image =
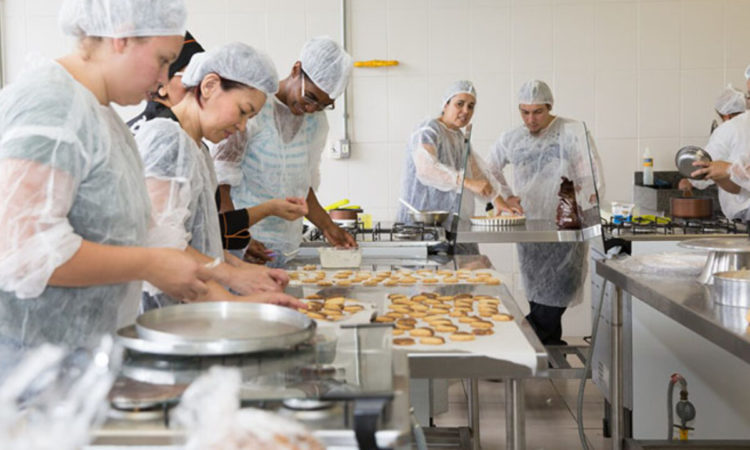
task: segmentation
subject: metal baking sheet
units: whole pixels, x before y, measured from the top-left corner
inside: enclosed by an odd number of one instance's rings
[[[737,236],[739,237],[721,238],[710,238],[694,239],[680,242],[678,246],[685,248],[712,251],[716,251],[736,253],[743,253],[750,252],[750,239],[746,236]]]

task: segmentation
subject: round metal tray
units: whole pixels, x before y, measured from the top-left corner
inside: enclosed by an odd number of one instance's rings
[[[680,242],[679,245],[684,248],[694,249],[710,251],[718,251],[728,253],[745,253],[750,252],[750,240],[746,237],[734,237],[730,238],[709,238],[693,239]]]

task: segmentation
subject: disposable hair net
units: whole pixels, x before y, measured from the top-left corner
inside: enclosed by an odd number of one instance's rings
[[[208,73],[216,73],[222,78],[238,82],[257,89],[268,95],[274,94],[278,89],[278,75],[271,59],[265,54],[243,43],[235,42],[220,47],[210,51],[194,55],[184,72],[181,82],[187,87],[197,86]]]
[[[419,210],[433,210],[456,211],[459,193],[463,176],[463,167],[466,150],[465,135],[459,130],[452,130],[435,118],[419,125],[410,137],[406,152],[405,170],[402,180],[401,197]],[[471,152],[468,163],[466,179],[478,178],[487,180],[492,186],[493,192],[482,200],[491,201],[498,195],[501,184],[490,175],[484,162],[475,152]],[[460,216],[466,220],[473,214],[475,194],[464,188],[460,209]],[[397,214],[397,222],[413,222],[408,209],[400,204]]]
[[[476,99],[477,97],[476,90],[472,82],[467,80],[460,80],[451,84],[451,85],[446,91],[443,96],[441,105],[441,109],[456,95],[463,93],[471,95]]]
[[[548,85],[544,82],[539,80],[530,80],[523,84],[519,90],[518,99],[519,104],[539,105],[544,104],[549,104],[551,107],[554,103],[554,100],[552,92]]]
[[[64,0],[60,10],[58,20],[63,33],[81,38],[87,36],[116,38],[158,36],[184,35],[187,18],[187,10],[183,0]]]
[[[504,184],[502,191],[506,197],[512,195],[520,197],[527,220],[543,220],[554,226],[559,199],[558,194],[563,176],[571,180],[577,190],[576,201],[583,211],[584,221],[590,216],[585,213],[595,211],[588,225],[598,223],[598,203],[596,193],[603,196],[603,183],[601,179],[601,166],[593,139],[581,123],[573,120],[557,117],[540,133],[532,135],[524,125],[502,135],[491,148],[490,169],[493,175],[504,183],[503,170],[508,165],[512,166],[512,184]],[[586,268],[587,243],[526,243],[517,245],[526,296],[529,301],[550,306],[565,307],[580,299]]]
[[[346,89],[353,67],[353,61],[350,55],[333,40],[326,37],[316,37],[306,42],[301,52],[300,59],[302,69],[317,86],[325,92],[332,99],[339,97]]]
[[[195,54],[204,52],[205,50],[201,45],[192,35],[189,31],[186,31],[184,39],[183,45],[177,58],[169,67],[168,72],[168,78],[172,78],[176,73],[186,68],[192,58]]]
[[[171,426],[186,430],[187,436],[186,450],[202,450],[210,448],[235,449],[248,448],[261,449],[280,448],[280,442],[284,443],[283,447],[313,450],[324,450],[324,446],[300,423],[273,413],[253,408],[241,408],[239,399],[241,380],[240,373],[237,369],[215,366],[204,375],[195,380],[184,393],[180,403],[175,409]]]
[[[150,211],[150,204],[143,179],[143,167],[130,131],[111,107],[101,105],[90,91],[76,81],[57,63],[45,62],[34,65],[15,82],[0,92],[0,196],[3,200],[0,204],[0,341],[5,338],[23,347],[49,342],[71,346],[85,345],[98,336],[113,332],[117,326],[135,319],[142,283],[137,282],[81,287],[58,287],[47,285],[53,272],[77,252],[83,240],[109,245],[138,246],[145,244]]]
[[[715,108],[718,113],[725,115],[744,112],[746,109],[746,102],[744,93],[735,89],[729,85],[718,97],[715,102]]]
[[[329,129],[324,111],[296,116],[275,96],[270,96],[257,116],[249,120],[245,131],[236,133],[216,146],[212,152],[219,184],[231,185],[231,195],[235,208],[245,208],[255,206],[275,198],[296,197],[306,198],[310,188],[317,189],[320,182],[320,162]],[[253,237],[281,255],[289,254],[298,248],[302,238],[302,219],[289,221],[276,217],[268,217],[251,227]],[[274,265],[283,264],[285,258],[277,256]]]
[[[4,449],[27,450],[74,450],[86,447],[90,440],[90,430],[103,420],[107,411],[107,395],[120,364],[120,350],[113,346],[112,338],[106,336],[92,352],[81,350],[70,352],[65,349],[48,344],[24,352],[19,361],[2,361],[3,368],[12,367],[0,386],[0,439]]]
[[[163,118],[156,118],[141,125],[134,136],[145,167],[146,183],[152,206],[153,227],[149,232],[149,246],[168,247],[182,250],[189,246],[213,258],[222,257],[223,253],[215,196],[217,185],[210,156],[207,150],[199,147],[175,121]],[[151,302],[144,302],[144,309],[180,302],[161,294]],[[148,293],[155,297],[158,291],[146,283]]]

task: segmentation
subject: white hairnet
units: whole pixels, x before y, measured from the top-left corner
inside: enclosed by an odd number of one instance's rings
[[[748,65],[745,70],[745,76],[746,80],[750,80],[750,65]]]
[[[454,96],[461,93],[471,94],[476,100],[476,96],[477,98],[476,90],[472,82],[467,80],[460,80],[451,84],[444,94],[442,99],[441,108],[445,106],[450,100]]]
[[[326,37],[315,37],[306,42],[301,52],[300,59],[302,69],[314,83],[332,99],[339,97],[347,86],[353,66],[353,61],[350,55],[333,40]]]
[[[723,115],[745,112],[746,108],[745,94],[734,88],[730,85],[722,91],[722,92],[715,101],[715,107],[716,111]]]
[[[117,38],[134,37],[184,35],[186,26],[187,10],[183,0],[64,0],[58,18],[63,33],[78,37],[91,36]]]
[[[197,86],[208,73],[216,73],[222,78],[238,82],[257,89],[269,95],[275,94],[278,89],[278,75],[271,59],[265,54],[248,45],[238,42],[234,42],[206,52],[194,55],[184,72],[181,82],[187,87]]]
[[[548,104],[551,106],[554,104],[554,100],[552,92],[548,85],[544,82],[539,80],[530,80],[523,84],[519,91],[518,98],[518,103],[521,104],[535,105]]]

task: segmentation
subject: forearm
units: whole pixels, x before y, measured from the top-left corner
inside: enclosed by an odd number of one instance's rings
[[[103,245],[84,240],[76,253],[67,261],[55,270],[49,280],[48,285],[66,287],[80,287],[105,284],[114,284],[145,279],[149,261],[150,248]]]
[[[309,188],[307,199],[308,213],[306,216],[315,226],[322,230],[335,225],[330,217],[320,204],[313,190]]]
[[[235,209],[231,197],[231,185],[222,184],[218,187],[220,198],[220,208],[219,212],[231,211]]]
[[[741,192],[741,187],[737,184],[727,178],[722,180],[716,181],[717,186],[726,191],[732,194],[737,194]]]
[[[251,226],[257,223],[264,218],[273,215],[272,207],[267,202],[253,207],[246,208],[249,218],[249,225]]]

